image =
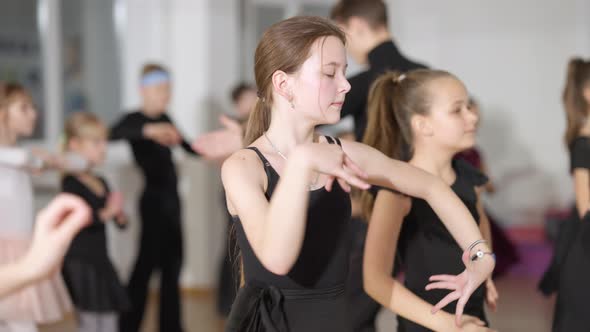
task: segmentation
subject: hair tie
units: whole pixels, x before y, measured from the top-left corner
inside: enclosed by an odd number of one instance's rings
[[[406,78],[406,75],[404,74],[399,75],[396,79],[395,77],[394,82],[399,84],[400,83]]]
[[[265,102],[265,99],[261,92],[258,89],[256,92],[257,97],[263,102]]]
[[[170,79],[170,75],[164,71],[158,70],[157,71],[153,71],[146,74],[141,78],[141,85],[144,86],[150,86],[165,83],[169,83]]]

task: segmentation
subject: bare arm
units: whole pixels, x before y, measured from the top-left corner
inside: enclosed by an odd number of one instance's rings
[[[271,272],[282,275],[288,273],[298,256],[301,248],[305,231],[305,223],[308,201],[308,189],[306,180],[310,177],[311,172],[301,155],[289,159],[270,202],[268,202],[264,194],[265,184],[265,174],[261,164],[254,152],[242,150],[231,156],[222,166],[222,178],[228,201],[228,209],[232,215],[238,215],[242,224],[249,242],[259,260]]]
[[[476,188],[477,198],[477,208],[479,216],[479,227],[484,239],[487,243],[490,248],[493,248],[493,241],[491,233],[491,228],[490,223],[482,203],[481,196],[482,191],[487,189],[485,184],[484,187]]]
[[[19,147],[1,146],[0,149],[0,165],[17,168],[22,168],[29,167],[33,165],[33,157],[31,153],[27,150]]]
[[[0,267],[0,298],[13,292],[19,290],[33,282],[35,280],[22,261],[14,263],[5,265]]]
[[[389,158],[377,150],[366,145],[354,142],[344,141],[343,146],[345,151],[369,176],[369,183],[394,189],[413,197],[421,198],[427,201],[463,250],[477,240],[482,239],[482,235],[469,211],[448,185],[434,175],[403,162]]]
[[[25,256],[13,263],[0,267],[0,298],[25,287],[57,271],[60,263],[74,236],[88,223],[90,216],[90,208],[80,199],[72,195],[60,194],[44,209],[38,213],[32,243]]]
[[[584,216],[590,208],[590,170],[585,168],[576,168],[573,172],[574,183],[575,193],[576,207],[580,218],[583,218]]]
[[[482,192],[487,189],[488,182],[483,187],[476,188],[477,198],[477,208],[479,216],[480,224],[480,229],[483,235],[484,240],[486,240],[490,248],[493,248],[493,239],[491,229],[490,221],[485,211],[481,197]],[[499,295],[494,282],[491,276],[486,280],[486,302],[490,309],[495,312],[497,310],[497,306]]]
[[[368,190],[368,185],[358,177],[365,175],[349,160],[338,145],[322,144],[299,145],[290,155],[269,203],[264,195],[265,185],[265,174],[260,161],[253,151],[241,150],[231,156],[222,167],[222,179],[227,195],[229,212],[233,215],[238,215],[246,233],[249,242],[258,258],[267,269],[276,274],[284,274],[288,273],[298,257],[303,241],[307,215],[310,175],[315,171],[336,177],[343,186],[348,187],[345,182]]]

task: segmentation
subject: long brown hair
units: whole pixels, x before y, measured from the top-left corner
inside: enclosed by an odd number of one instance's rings
[[[579,132],[587,118],[590,106],[584,96],[584,89],[590,87],[590,61],[585,61],[580,58],[572,58],[568,64],[566,82],[563,92],[563,100],[567,121],[567,127],[565,135],[565,142],[569,149],[577,136],[579,136]]]
[[[454,76],[446,71],[419,69],[403,74],[396,72],[388,72],[380,76],[371,86],[368,98],[368,123],[363,140],[364,144],[374,147],[389,157],[408,162],[413,156],[413,135],[411,125],[411,118],[415,115],[428,115],[431,103],[429,95],[428,83],[436,79]],[[369,220],[374,203],[374,195],[366,191],[361,194],[362,214],[365,219]]]
[[[338,37],[344,44],[346,40],[344,33],[335,25],[325,18],[309,16],[297,16],[282,21],[271,26],[263,35],[255,51],[254,67],[258,98],[254,108],[250,115],[244,141],[245,145],[249,145],[258,138],[269,128],[271,119],[271,108],[273,101],[272,76],[275,71],[280,70],[288,74],[296,72],[310,55],[310,50],[314,42],[320,38],[331,36]]]

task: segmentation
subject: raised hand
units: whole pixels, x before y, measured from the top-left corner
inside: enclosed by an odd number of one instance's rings
[[[113,219],[117,219],[121,216],[123,216],[123,202],[124,204],[123,195],[119,192],[111,192],[108,197],[105,206],[101,211],[101,218],[103,222],[106,222]]]
[[[335,179],[345,191],[350,192],[352,186],[367,190],[370,186],[366,181],[368,175],[355,163],[346,155],[340,146],[333,144],[324,144],[312,143],[302,146],[313,170],[320,173],[328,175],[328,180],[325,186],[326,190],[331,191]]]
[[[30,166],[32,171],[37,172],[44,171],[50,169],[62,169],[63,167],[61,159],[57,156],[43,149],[39,148],[32,148],[31,151],[32,156],[35,158],[34,160],[39,162]]]
[[[204,158],[211,161],[222,161],[228,157],[233,153],[243,147],[243,135],[244,135],[242,127],[238,122],[222,114],[219,119],[220,124],[225,128],[206,133],[197,138],[192,144],[192,148]]]
[[[31,279],[36,280],[42,279],[58,270],[64,255],[75,235],[85,226],[89,223],[91,216],[90,207],[79,198],[73,195],[67,194],[60,194],[38,213],[31,246],[24,258],[23,264],[28,270],[29,275]]]
[[[168,123],[155,123],[151,124],[146,124],[143,129],[143,133],[144,137],[152,140],[163,146],[171,146],[178,145],[181,141],[181,137],[177,129],[172,124]]]

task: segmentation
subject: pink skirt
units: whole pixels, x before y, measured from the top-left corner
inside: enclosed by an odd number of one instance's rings
[[[72,304],[66,288],[61,276],[61,271],[59,270],[51,276],[42,281],[21,290],[7,297],[0,299],[0,321],[32,321],[41,324],[57,322],[63,319],[65,315],[72,310]],[[0,237],[0,264],[4,264],[13,262],[24,255],[30,244],[30,238],[14,238]]]

